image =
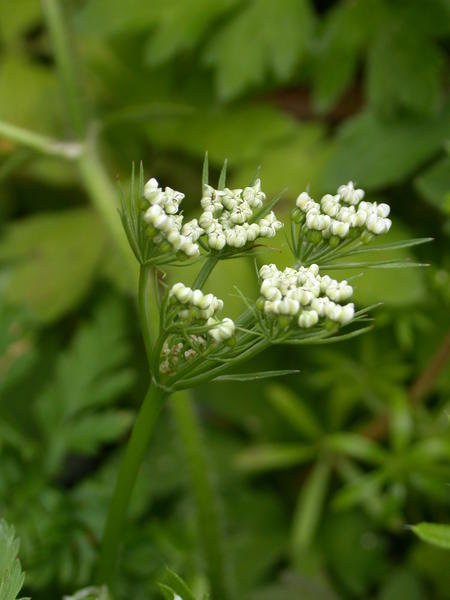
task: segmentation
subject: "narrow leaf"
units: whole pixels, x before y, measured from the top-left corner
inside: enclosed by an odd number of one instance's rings
[[[310,461],[315,455],[316,451],[314,447],[308,445],[294,444],[265,444],[246,449],[237,456],[236,465],[239,469],[249,472],[256,472],[289,467]]]
[[[254,185],[259,176],[261,168],[261,164],[260,166],[259,164],[251,180],[249,185],[252,186]]]
[[[288,388],[284,386],[273,384],[267,389],[267,397],[274,408],[301,434],[305,436],[309,439],[314,439],[321,435],[321,428],[314,414],[303,400]]]
[[[288,375],[295,374],[299,373],[299,370],[291,369],[286,370],[281,370],[265,371],[250,373],[235,374],[225,375],[219,376],[211,381],[251,381],[255,380]]]
[[[445,549],[450,550],[450,525],[423,522],[411,527],[412,531],[422,540],[428,543]]]
[[[328,461],[322,460],[317,463],[311,473],[301,490],[294,518],[292,534],[292,549],[297,556],[310,546],[320,521],[322,511],[329,484],[330,476],[330,465]]]
[[[335,495],[333,499],[333,507],[340,510],[345,510],[360,503],[365,503],[379,492],[387,477],[386,471],[382,470],[378,470],[367,475],[363,475],[358,479],[340,489]]]
[[[341,453],[354,458],[365,460],[372,463],[380,463],[384,462],[387,456],[386,452],[378,445],[364,436],[353,433],[347,433],[346,432],[330,434],[326,439],[326,445],[330,450]]]
[[[193,594],[188,587],[181,577],[174,572],[167,568],[167,573],[166,584],[160,584],[160,587],[163,589],[172,591],[181,597],[182,600],[196,600]]]
[[[395,242],[378,245],[371,246],[369,247],[365,246],[357,248],[348,252],[348,255],[362,254],[375,251],[381,251],[402,249],[428,243],[435,239],[431,237],[425,237],[423,238],[416,238]]]
[[[208,185],[209,181],[209,169],[208,150],[207,152],[206,150],[203,164],[202,175],[202,192],[206,185]]]
[[[266,205],[263,206],[259,211],[254,214],[252,218],[252,222],[255,222],[265,217],[275,206],[279,202],[283,195],[286,191],[286,187],[277,195]]]
[[[409,261],[386,260],[386,261],[377,262],[373,261],[352,262],[346,263],[332,263],[324,265],[321,265],[321,269],[337,270],[358,268],[379,269],[390,269],[413,268],[426,267],[430,265],[426,263],[420,263]]]
[[[218,185],[218,190],[222,190],[225,188],[227,171],[227,165],[228,161],[229,160],[225,159],[220,175]]]

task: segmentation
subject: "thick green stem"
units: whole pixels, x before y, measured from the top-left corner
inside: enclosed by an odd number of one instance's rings
[[[63,142],[5,122],[0,121],[0,136],[13,142],[45,154],[56,156],[67,159],[72,160],[76,159],[82,153],[82,145],[76,142]]]
[[[182,443],[195,502],[198,533],[201,545],[212,598],[219,600],[234,600],[236,596],[233,589],[232,579],[224,548],[224,535],[218,499],[211,476],[211,467],[207,458],[207,453],[203,442],[201,430],[193,404],[187,392],[178,392],[171,398],[171,405],[176,421]]]
[[[121,464],[112,499],[109,509],[103,534],[97,578],[98,583],[110,586],[114,582],[117,566],[120,544],[127,511],[140,466],[159,415],[167,395],[159,388],[151,383],[139,412]]]
[[[86,132],[86,119],[76,78],[77,74],[77,65],[72,52],[70,33],[66,25],[62,9],[59,0],[41,0],[44,13],[60,75],[61,82],[65,98],[70,114],[71,122],[74,132],[79,138],[83,138]]]

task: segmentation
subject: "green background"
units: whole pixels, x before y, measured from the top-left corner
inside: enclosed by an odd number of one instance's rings
[[[117,185],[128,186],[132,161],[143,161],[146,175],[185,193],[184,213],[197,214],[203,155],[208,150],[212,175],[218,176],[223,159],[229,158],[229,185],[243,187],[260,164],[263,189],[270,197],[288,187],[277,211],[286,218],[297,195],[307,187],[315,198],[352,179],[365,189],[368,199],[390,203],[394,224],[387,240],[432,236],[434,242],[402,254],[430,264],[427,269],[369,271],[355,283],[358,306],[382,301],[373,331],[359,339],[321,348],[271,349],[247,369],[298,368],[301,373],[278,382],[209,384],[194,392],[212,476],[220,503],[228,562],[237,600],[273,600],[371,598],[379,600],[450,598],[449,554],[418,541],[404,525],[425,521],[450,521],[449,355],[450,105],[448,100],[450,12],[449,0],[319,0],[82,0],[62,2],[75,61],[68,69],[75,82],[76,108],[71,107],[42,7],[38,0],[0,0],[0,120],[67,142],[87,138],[90,152],[85,162],[42,154],[0,133],[0,514],[14,524],[21,539],[21,559],[27,574],[26,593],[37,599],[58,598],[90,583],[121,448],[147,384],[144,352],[135,310],[135,273],[119,239],[114,203]],[[159,598],[155,586],[169,564],[199,593],[206,585],[182,443],[169,405],[165,411],[139,480],[124,541],[119,598]],[[243,309],[233,284],[250,296],[257,294],[253,260],[227,261],[210,279],[206,288],[225,300],[231,317]],[[261,259],[289,265],[289,254],[282,234]],[[169,275],[190,283],[196,268],[172,269]],[[296,407],[296,418],[286,412],[287,405]]]

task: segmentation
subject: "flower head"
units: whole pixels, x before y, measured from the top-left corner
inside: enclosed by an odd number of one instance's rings
[[[201,204],[203,211],[198,221],[206,237],[209,248],[216,250],[221,250],[226,246],[237,249],[243,247],[259,238],[270,238],[275,236],[277,231],[282,227],[282,223],[278,221],[272,210],[263,217],[255,220],[255,209],[261,209],[266,195],[261,190],[261,182],[258,178],[254,184],[243,189],[229,189],[217,190],[209,185],[205,185]]]
[[[353,289],[346,280],[340,281],[335,280],[327,275],[321,276],[317,265],[313,264],[308,267],[290,268],[280,271],[274,264],[262,266],[259,272],[261,279],[260,291],[262,300],[260,307],[265,316],[280,315],[297,319],[296,323],[301,328],[310,328],[317,324],[322,317],[339,324],[344,325],[350,322],[354,315],[354,307],[352,303],[341,305],[340,303],[350,298],[353,293]]]
[[[301,225],[301,233],[310,241],[317,243],[321,241],[326,241],[333,245],[337,245],[343,240],[360,236],[364,233],[378,235],[388,232],[391,226],[391,221],[387,218],[391,208],[385,203],[368,202],[362,201],[365,194],[363,190],[358,188],[351,181],[345,185],[340,185],[335,195],[329,194],[324,195],[319,203],[314,201],[307,192],[301,192],[296,201],[296,208],[293,212],[293,219]]]

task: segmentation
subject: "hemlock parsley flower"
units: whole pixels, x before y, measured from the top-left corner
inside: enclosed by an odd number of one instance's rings
[[[278,199],[274,199],[269,206],[263,206],[266,198],[259,178],[247,187],[231,189],[225,186],[225,164],[217,188],[209,185],[207,161],[205,161],[202,186],[201,212],[198,217],[185,222],[182,210],[184,194],[169,187],[163,189],[154,177],[144,184],[142,170],[138,195],[133,182],[130,195],[134,200],[123,203],[122,219],[130,242],[141,265],[141,273],[153,265],[176,264],[187,257],[197,257],[202,253],[206,260],[191,287],[182,282],[174,283],[160,300],[160,322],[155,347],[151,348],[153,332],[146,344],[155,381],[166,389],[180,389],[219,377],[229,369],[273,344],[294,344],[325,343],[358,335],[369,329],[367,311],[356,311],[352,302],[353,288],[346,280],[337,280],[322,272],[329,268],[402,265],[397,261],[334,262],[338,259],[366,251],[362,247],[375,236],[389,231],[391,224],[388,204],[364,201],[364,191],[350,182],[339,187],[336,194],[325,194],[318,203],[306,191],[298,195],[291,219],[293,266],[281,270],[274,264],[264,264],[259,271],[260,296],[254,301],[241,295],[247,308],[236,320],[221,316],[224,304],[221,299],[201,289],[219,260],[242,255],[259,239],[274,237],[282,226],[272,209]],[[406,246],[421,243],[427,239],[405,241]],[[140,285],[150,285],[148,276],[140,278]],[[385,247],[403,247],[401,242]],[[349,330],[344,333],[340,329],[349,325]]]
[[[307,192],[301,192],[296,201],[296,208],[292,213],[292,217],[295,222],[301,225],[301,230],[308,240],[315,243],[325,240],[332,245],[338,245],[343,239],[354,239],[360,236],[370,239],[370,234],[379,235],[388,232],[392,224],[388,216],[391,208],[385,203],[367,202],[362,201],[365,194],[362,189],[356,189],[351,181],[347,184],[339,186],[336,195],[327,194],[322,197],[320,203],[314,201]]]
[[[221,250],[227,246],[233,248],[241,248],[259,238],[272,238],[283,225],[276,217],[272,210],[262,218],[255,221],[255,209],[261,209],[266,196],[261,190],[261,182],[258,178],[254,184],[243,189],[229,189],[217,190],[209,185],[205,185],[201,204],[203,211],[199,219],[199,224],[207,237],[207,246],[214,250]]]
[[[262,266],[259,272],[262,281],[260,288],[261,297],[257,303],[257,307],[266,316],[278,315],[291,318],[293,323],[295,317],[300,328],[310,328],[317,324],[320,319],[324,318],[342,325],[348,324],[354,317],[354,303],[342,305],[338,303],[348,299],[353,295],[353,289],[346,280],[340,281],[335,280],[327,275],[320,276],[318,265],[313,264],[308,267],[288,268],[281,271],[273,264]]]
[[[199,289],[192,289],[180,282],[173,285],[168,293],[169,304],[165,318],[165,328],[169,333],[161,350],[161,360],[159,369],[162,374],[173,373],[179,367],[197,357],[199,353],[207,351],[212,343],[216,347],[225,342],[231,342],[235,333],[235,325],[232,319],[226,317],[221,319],[217,315],[223,310],[224,302],[211,293],[206,294]]]

